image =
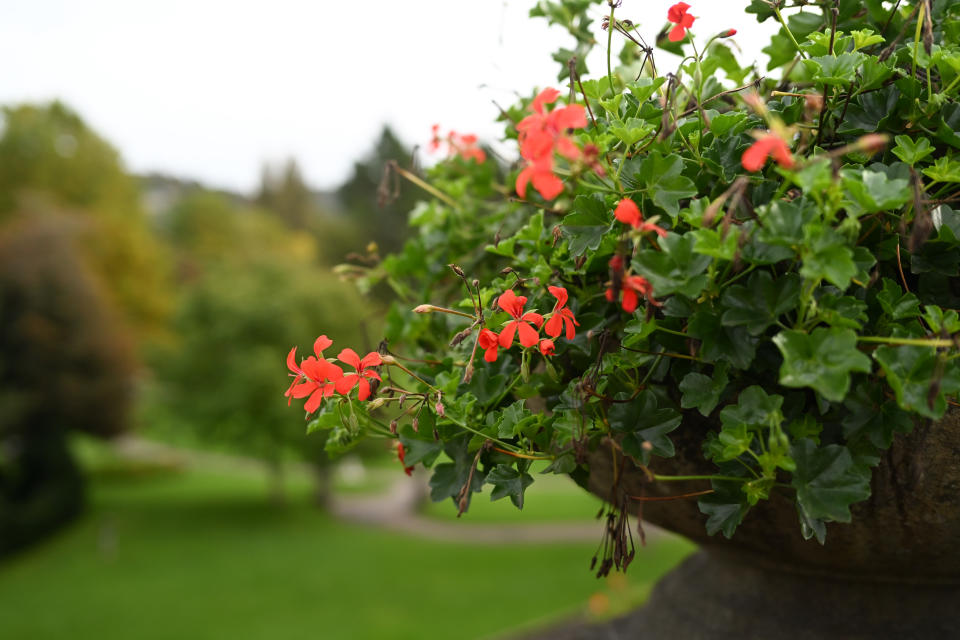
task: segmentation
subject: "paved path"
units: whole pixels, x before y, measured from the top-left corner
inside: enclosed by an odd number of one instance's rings
[[[428,500],[425,476],[420,472],[409,478],[398,471],[396,479],[387,491],[374,495],[335,495],[330,506],[331,512],[342,520],[399,532],[419,537],[442,541],[487,544],[521,543],[525,544],[582,542],[599,543],[602,533],[602,521],[500,524],[471,522],[468,512],[461,520],[449,521],[425,516],[420,513],[420,507],[424,499]],[[255,459],[227,454],[179,448],[164,443],[126,435],[114,442],[118,454],[131,458],[150,459],[201,467],[263,472],[263,463]],[[644,524],[647,540],[655,540],[664,533],[652,525]]]

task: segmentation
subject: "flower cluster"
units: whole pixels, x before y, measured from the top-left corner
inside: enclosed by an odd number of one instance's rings
[[[681,41],[685,38],[687,30],[691,27],[696,18],[688,13],[690,5],[684,2],[680,2],[668,8],[668,21],[675,24],[674,28],[669,32],[668,39],[672,42],[677,42]]]
[[[442,145],[446,144],[448,157],[458,156],[466,160],[475,160],[478,164],[486,161],[486,153],[477,146],[478,138],[473,134],[460,134],[453,130],[449,131],[445,138],[439,137],[440,125],[435,123],[432,127],[432,136],[429,146],[429,150],[434,153],[438,152]]]
[[[757,141],[745,151],[741,159],[742,165],[747,171],[755,172],[762,169],[768,157],[772,156],[779,165],[788,169],[794,167],[794,161],[787,143],[781,136],[774,132],[769,131],[757,135]]]
[[[521,155],[527,163],[516,179],[516,191],[522,198],[526,197],[527,186],[531,183],[540,195],[547,200],[555,199],[563,190],[563,183],[553,172],[554,152],[559,153],[572,162],[581,157],[581,151],[569,137],[568,131],[587,126],[584,106],[576,104],[556,108],[549,112],[545,111],[545,105],[553,103],[561,93],[555,89],[549,88],[540,92],[535,98],[530,107],[533,113],[527,116],[517,125]]]
[[[511,317],[499,334],[487,328],[482,329],[478,338],[478,346],[484,350],[484,361],[493,362],[498,358],[498,348],[509,349],[517,338],[522,346],[526,348],[537,346],[543,355],[548,356],[555,354],[555,344],[553,339],[564,333],[567,340],[573,340],[579,325],[571,309],[566,306],[570,297],[564,287],[551,286],[547,289],[557,300],[546,321],[540,313],[523,311],[528,297],[517,296],[512,289],[507,290],[497,299],[497,306]],[[540,333],[541,328],[548,338],[541,338]]]
[[[314,354],[296,364],[296,347],[292,348],[288,354],[286,364],[294,379],[284,395],[288,398],[288,404],[294,399],[308,398],[304,407],[308,414],[318,410],[324,399],[332,397],[334,393],[347,395],[356,387],[358,400],[365,401],[372,395],[369,379],[382,380],[375,368],[382,364],[381,355],[372,351],[361,359],[351,348],[344,349],[337,355],[337,360],[354,368],[355,372],[345,374],[342,368],[323,356],[323,351],[332,345],[332,341],[325,335],[320,335],[314,343]]]

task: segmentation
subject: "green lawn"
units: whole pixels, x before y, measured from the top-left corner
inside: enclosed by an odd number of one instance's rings
[[[241,472],[188,470],[130,479],[101,479],[91,485],[91,507],[84,518],[60,534],[0,564],[0,638],[265,638],[474,638],[495,635],[519,626],[584,612],[588,598],[622,608],[642,599],[651,582],[691,551],[691,545],[671,538],[641,550],[626,580],[596,581],[586,569],[595,543],[486,546],[421,540],[334,521],[308,505],[308,484],[294,481],[288,505],[276,508],[265,501],[264,481],[259,475]]]

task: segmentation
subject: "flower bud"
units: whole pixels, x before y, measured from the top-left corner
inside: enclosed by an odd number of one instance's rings
[[[389,424],[389,429],[392,434],[396,434],[398,429],[398,423],[396,419],[393,419]]]
[[[736,29],[732,28],[723,32],[716,37],[721,38],[727,38],[736,35],[737,31]]]
[[[419,421],[417,416],[413,417],[411,426],[415,432],[419,432]]]
[[[444,406],[440,400],[435,403],[434,409],[436,413],[439,417],[445,417],[445,410]]]
[[[889,135],[872,133],[863,136],[856,141],[856,147],[860,150],[867,153],[875,153],[883,150],[887,145],[889,141]]]
[[[435,309],[434,305],[426,304],[421,304],[413,309],[413,312],[418,313],[432,313]]]
[[[387,399],[381,396],[376,398],[368,403],[368,410],[372,411],[379,408],[384,405],[387,401]]]

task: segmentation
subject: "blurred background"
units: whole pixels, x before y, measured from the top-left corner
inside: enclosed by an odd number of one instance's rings
[[[421,475],[406,478],[392,448],[370,442],[337,461],[327,458],[322,434],[306,436],[301,408],[287,406],[285,355],[293,344],[307,350],[320,332],[358,350],[375,348],[388,299],[339,281],[330,268],[348,259],[374,260],[402,244],[407,214],[423,195],[407,188],[391,206],[377,207],[376,192],[386,162],[426,166],[431,124],[474,134],[505,163],[516,159],[516,150],[499,143],[498,107],[555,82],[560,66],[550,55],[569,38],[563,30],[525,17],[536,2],[272,3],[100,0],[84,3],[46,0],[33,3],[0,3],[0,158],[0,638],[198,638],[337,638],[506,637],[544,626],[612,616],[641,603],[653,581],[691,550],[685,541],[656,534],[625,576],[597,582],[587,568],[602,530],[593,517],[600,504],[563,478],[543,477],[520,514],[509,503],[478,500],[460,521],[450,503],[424,504]],[[735,27],[747,55],[760,56],[761,25],[713,4],[693,8],[708,34]],[[626,0],[617,15],[638,21],[652,36],[663,27],[669,2]],[[600,70],[598,47],[587,65]]]

